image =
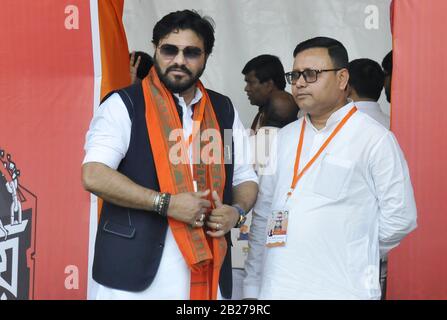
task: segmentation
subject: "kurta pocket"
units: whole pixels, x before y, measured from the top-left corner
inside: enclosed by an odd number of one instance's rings
[[[338,200],[344,187],[350,178],[353,168],[353,162],[348,160],[338,158],[326,153],[320,164],[319,171],[316,176],[312,192],[334,200]]]

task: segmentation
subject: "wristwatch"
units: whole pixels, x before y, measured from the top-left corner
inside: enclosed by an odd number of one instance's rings
[[[235,228],[239,228],[245,223],[246,219],[247,212],[246,212],[238,205],[236,204],[232,206],[235,208],[236,208],[239,214],[239,219],[237,223],[234,227]]]

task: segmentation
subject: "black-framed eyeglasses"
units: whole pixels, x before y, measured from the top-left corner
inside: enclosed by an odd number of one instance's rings
[[[183,56],[188,60],[194,60],[198,59],[202,55],[204,51],[201,48],[193,46],[187,46],[182,49],[181,49],[175,45],[169,44],[164,44],[159,47],[160,53],[164,58],[169,59],[174,59],[179,53],[181,51],[183,52]]]
[[[302,75],[306,83],[312,83],[316,82],[318,78],[318,74],[325,72],[334,71],[338,71],[342,69],[343,68],[338,68],[334,69],[324,69],[318,70],[310,69],[306,69],[302,71],[293,71],[285,73],[285,77],[288,83],[294,86],[301,76]]]

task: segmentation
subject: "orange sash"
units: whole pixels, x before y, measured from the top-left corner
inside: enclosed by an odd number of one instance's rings
[[[202,155],[200,163],[193,165],[194,178],[192,176],[189,162],[187,143],[181,134],[181,141],[170,141],[169,136],[172,130],[183,128],[171,93],[161,82],[154,68],[152,68],[149,74],[143,81],[143,89],[146,108],[146,122],[161,192],[167,192],[173,195],[185,192],[194,192],[193,179],[197,182],[198,190],[203,191],[208,189],[217,191],[222,200],[225,181],[225,171],[222,146],[218,163],[210,162],[208,155]],[[212,238],[207,236],[202,228],[194,228],[182,222],[168,218],[169,225],[172,231],[177,244],[191,272],[190,300],[202,300],[217,299],[218,284],[220,269],[227,250],[227,244],[225,238]],[[205,142],[195,140],[200,137],[195,131],[200,130],[200,134],[206,129],[216,129],[220,136],[219,125],[211,101],[203,85],[199,81],[198,86],[203,95],[199,105],[195,106],[194,120],[201,119],[199,128],[193,129],[194,144],[193,153],[198,160],[198,152],[203,149]],[[174,145],[177,149],[180,142],[181,158],[180,163],[171,163],[169,155],[171,149]],[[197,150],[197,143],[200,143],[200,150]]]

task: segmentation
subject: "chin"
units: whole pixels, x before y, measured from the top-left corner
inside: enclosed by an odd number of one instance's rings
[[[301,110],[305,112],[309,112],[307,111],[312,110],[312,106],[310,106],[302,101],[300,102],[297,101],[297,103],[300,109]]]

